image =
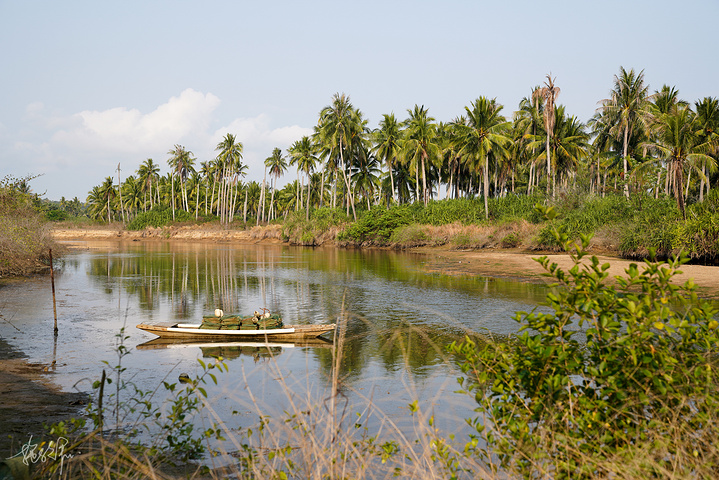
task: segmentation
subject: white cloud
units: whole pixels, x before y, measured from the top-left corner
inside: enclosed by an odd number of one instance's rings
[[[185,142],[207,132],[213,112],[220,102],[218,98],[211,93],[205,94],[187,88],[177,97],[173,97],[167,102],[148,114],[142,114],[139,110],[120,107],[102,111],[83,111],[69,118],[67,127],[55,132],[49,142],[75,150],[95,151],[144,155],[148,152],[169,149],[173,144]]]
[[[105,177],[114,175],[117,164],[122,163],[123,176],[132,174],[144,159],[152,158],[166,171],[167,152],[176,144],[183,145],[194,153],[200,163],[216,156],[215,147],[227,133],[233,133],[244,146],[244,163],[249,166],[247,180],[261,180],[264,169],[264,161],[276,146],[285,151],[294,141],[312,133],[312,129],[295,125],[273,127],[271,118],[265,114],[249,118],[237,118],[229,122],[226,127],[215,129],[212,125],[220,124],[215,114],[221,100],[213,94],[187,89],[146,114],[135,108],[119,107],[103,110],[86,110],[70,115],[58,115],[39,102],[26,105],[23,117],[16,125],[16,131],[12,132],[0,128],[0,150],[8,153],[5,157],[10,173],[25,174],[44,174],[36,181],[38,190],[47,190],[49,198],[77,196],[83,198],[90,189]]]
[[[213,147],[217,145],[228,132],[234,134],[243,145],[243,162],[249,166],[247,180],[261,180],[264,170],[264,160],[271,155],[272,151],[275,147],[282,149],[284,155],[289,146],[296,141],[313,133],[312,129],[295,125],[275,128],[271,128],[271,118],[265,114],[261,114],[255,117],[234,119],[228,126],[219,129],[212,135]]]

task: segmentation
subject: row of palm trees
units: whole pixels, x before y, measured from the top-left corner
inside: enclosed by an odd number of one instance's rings
[[[355,219],[357,202],[367,206],[418,201],[426,203],[438,196],[443,185],[449,198],[482,195],[486,206],[488,197],[523,193],[532,194],[543,188],[548,198],[580,182],[596,195],[618,190],[628,197],[635,192],[673,194],[682,213],[691,189],[702,201],[716,172],[719,140],[719,102],[708,96],[692,105],[679,99],[677,90],[666,86],[650,95],[643,73],[621,68],[612,90],[586,125],[567,113],[564,106],[556,103],[561,90],[550,75],[523,100],[510,120],[506,118],[496,100],[481,96],[464,109],[463,114],[446,123],[436,121],[426,107],[415,105],[401,121],[392,113],[383,115],[376,129],[370,130],[361,111],[353,106],[348,95],[337,93],[321,111],[313,134],[295,141],[285,154],[277,147],[265,161],[265,172],[262,182],[242,183],[248,167],[242,161],[242,143],[229,132],[216,147],[217,156],[195,168],[197,158],[180,144],[168,151],[170,172],[165,177],[159,175],[159,166],[149,158],[118,187],[110,176],[87,197],[92,216],[110,221],[160,205],[194,214],[215,215],[226,224],[242,213],[245,223],[249,212],[257,223],[270,220],[294,210],[304,209],[308,219],[311,207],[342,205]],[[297,179],[280,189],[277,183],[291,165],[297,169]]]

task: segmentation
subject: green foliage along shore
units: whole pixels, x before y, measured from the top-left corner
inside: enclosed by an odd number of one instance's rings
[[[0,277],[9,276],[26,275],[47,267],[49,250],[54,245],[52,240],[45,216],[34,204],[34,198],[29,194],[24,192],[22,186],[27,184],[28,179],[19,180],[10,177],[6,177],[0,181]]]

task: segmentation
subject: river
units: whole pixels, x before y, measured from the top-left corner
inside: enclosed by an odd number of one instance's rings
[[[74,248],[57,263],[55,279],[59,336],[53,337],[53,308],[49,276],[5,281],[0,289],[0,335],[28,355],[31,362],[54,363],[52,379],[64,389],[90,392],[103,371],[115,378],[120,340],[129,353],[121,359],[122,379],[145,391],[157,390],[153,402],[163,402],[162,381],[177,383],[178,374],[200,375],[203,371],[197,359],[212,363],[214,355],[222,355],[230,372],[218,375],[218,384],[206,385],[210,402],[222,422],[232,429],[256,426],[260,415],[281,415],[299,402],[319,409],[330,395],[335,345],[188,345],[153,349],[144,344],[155,337],[134,327],[140,323],[179,321],[192,324],[218,307],[227,312],[249,313],[264,307],[281,314],[286,324],[341,323],[343,339],[336,379],[345,411],[358,416],[370,430],[389,422],[401,429],[412,429],[408,405],[416,400],[421,410],[435,414],[437,428],[448,433],[462,432],[476,405],[470,397],[455,393],[461,370],[445,349],[446,345],[469,334],[503,337],[518,330],[513,312],[531,310],[545,297],[546,286],[480,277],[427,274],[420,254],[372,250],[314,249],[276,245],[245,245],[156,242],[73,242]],[[120,398],[125,401],[130,391],[121,391]],[[107,389],[113,395],[116,383]]]

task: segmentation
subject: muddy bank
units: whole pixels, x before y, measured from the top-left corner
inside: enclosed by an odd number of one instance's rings
[[[256,227],[246,230],[225,229],[218,226],[189,225],[185,226],[149,227],[143,230],[133,231],[109,227],[77,228],[54,228],[51,233],[55,241],[90,240],[169,241],[195,241],[221,243],[243,243],[248,244],[261,243],[282,243],[281,238],[282,227],[278,225]]]
[[[25,354],[9,345],[4,339],[0,338],[0,458],[6,458],[18,453],[24,444],[32,439],[32,443],[37,443],[46,436],[44,424],[48,425],[74,417],[81,417],[84,406],[87,401],[87,394],[62,392],[52,381],[53,365],[28,363]]]

